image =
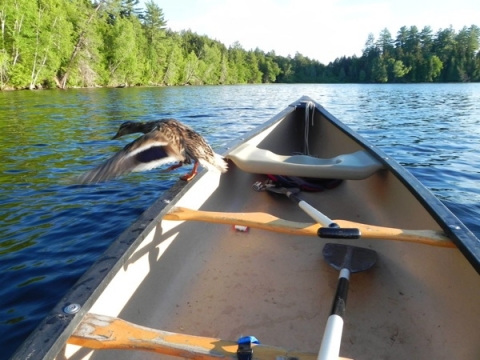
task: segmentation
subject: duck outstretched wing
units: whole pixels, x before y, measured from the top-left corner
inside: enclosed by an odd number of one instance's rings
[[[165,137],[158,133],[152,132],[139,138],[133,142],[127,145],[120,151],[100,165],[93,169],[81,175],[77,178],[77,182],[81,184],[96,183],[116,178],[123,175],[133,172],[144,171],[153,169],[163,165],[177,161],[182,161],[183,157],[174,150]]]

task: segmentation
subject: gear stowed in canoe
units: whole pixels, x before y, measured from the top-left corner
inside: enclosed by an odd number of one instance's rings
[[[78,182],[84,184],[102,182],[132,172],[147,171],[170,163],[178,162],[170,167],[166,170],[173,170],[185,164],[194,163],[192,171],[180,178],[189,182],[197,173],[199,164],[210,170],[212,169],[222,172],[227,171],[227,164],[222,156],[215,153],[205,139],[198,133],[189,127],[174,119],[165,119],[151,122],[137,122],[127,121],[122,124],[113,139],[126,135],[136,133],[143,133],[145,134],[130,143],[102,164],[78,177]]]

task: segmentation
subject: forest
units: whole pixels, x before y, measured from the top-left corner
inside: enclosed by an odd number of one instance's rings
[[[152,0],[147,1],[144,8],[138,7],[139,0],[2,0],[0,7],[0,89],[36,89],[45,88],[151,86],[266,83],[398,83],[439,82],[480,82],[480,28],[474,24],[456,31],[451,26],[434,32],[428,25],[420,30],[415,26],[402,26],[394,37],[387,28],[381,31],[377,38],[372,34],[368,36],[361,56],[341,57],[326,65],[297,53],[286,57],[258,49],[246,50],[237,42],[227,47],[220,42],[190,30],[176,32],[169,29],[162,9]]]

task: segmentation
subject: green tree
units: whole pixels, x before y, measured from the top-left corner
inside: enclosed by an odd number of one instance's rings
[[[137,18],[118,17],[113,25],[108,26],[105,36],[105,44],[107,49],[106,54],[107,66],[109,73],[109,85],[131,85],[137,84],[141,76],[142,68],[141,58],[138,53],[138,49],[137,42],[141,33],[141,28]]]
[[[219,83],[222,84],[226,84],[228,83],[229,75],[228,53],[227,51],[226,51],[222,53],[222,58],[220,68],[220,74]]]
[[[426,55],[430,54],[432,52],[433,42],[433,32],[430,26],[426,26],[420,31],[419,36],[419,38],[421,46],[422,53]]]
[[[142,17],[142,11],[140,7],[139,6],[139,0],[122,0],[120,6],[120,10],[119,15],[122,17],[127,17],[127,18],[135,16],[136,17]]]
[[[280,73],[277,77],[277,82],[286,83],[290,83],[294,82],[295,75],[295,71],[293,68],[293,60],[290,55],[288,57],[276,56],[275,56],[274,60],[278,65],[280,69]]]
[[[8,82],[12,87],[19,88],[26,88],[30,83],[32,65],[34,61],[34,53],[32,50],[35,46],[36,33],[35,27],[38,10],[37,2],[33,2],[28,0],[7,0],[2,7],[2,32],[4,48],[3,65],[5,82],[3,86]]]
[[[266,56],[260,53],[257,55],[259,58],[259,69],[262,74],[262,79],[261,79],[263,83],[272,83],[276,81],[277,77],[281,72],[279,65],[275,62],[274,57],[275,59],[275,53]]]
[[[472,81],[479,81],[480,69],[478,62],[478,58],[480,54],[479,50],[480,48],[480,27],[475,25],[471,25],[467,32],[469,36],[466,51],[466,56],[468,60],[467,66],[467,70],[471,75]]]
[[[359,81],[361,82],[365,82],[366,80],[366,73],[364,69],[362,69],[361,71],[360,69],[359,77]]]
[[[475,65],[472,76],[472,80],[475,81],[480,81],[480,52],[478,52],[475,57]]]
[[[376,62],[379,62],[374,60],[379,58],[381,54],[381,51],[376,43],[374,35],[370,33],[367,38],[364,48],[362,56],[364,65],[365,79],[366,82],[375,82],[375,76],[373,73],[373,67]]]
[[[407,68],[403,63],[401,60],[394,60],[393,65],[393,74],[395,81],[397,81],[405,76],[410,70],[410,68]]]
[[[262,73],[259,69],[258,64],[259,66],[259,62],[255,53],[251,51],[246,54],[246,82],[249,83],[261,83],[262,79]]]
[[[397,36],[395,40],[395,46],[396,54],[397,58],[402,57],[405,50],[408,36],[408,30],[406,26],[402,26],[397,33]]]
[[[179,85],[182,74],[181,70],[183,69],[183,60],[182,51],[177,42],[173,42],[169,49],[169,53],[167,59],[167,63],[164,75],[163,82],[166,85]]]
[[[432,63],[430,59],[432,55],[432,48],[433,42],[432,35],[432,31],[430,27],[426,26],[420,31],[418,36],[420,47],[416,52],[414,56],[416,64],[416,71],[415,78],[420,82],[432,82],[432,67],[431,69]]]
[[[38,86],[40,82],[48,86],[56,80],[56,73],[61,66],[69,56],[69,50],[73,45],[72,40],[73,27],[66,14],[66,7],[70,4],[62,0],[38,0],[38,22],[36,27],[37,33],[34,65],[32,71],[32,75],[30,87]]]
[[[380,50],[381,54],[383,55],[384,59],[387,59],[393,56],[394,48],[393,44],[394,44],[393,38],[392,38],[391,34],[387,28],[386,28],[381,31],[378,39],[376,43],[376,48],[377,46]]]
[[[455,32],[451,26],[450,28],[439,30],[434,41],[435,53],[443,64],[443,70],[440,79],[442,81],[459,81],[459,79],[455,77],[455,64],[454,56],[455,58],[456,40]]]
[[[6,26],[7,12],[10,16],[11,9],[7,8],[7,5],[12,5],[5,2],[0,9],[0,22],[1,36],[0,59],[0,90],[3,90],[7,85],[9,81],[10,61],[10,55],[7,50],[7,37],[8,35]]]
[[[382,57],[378,57],[373,60],[372,71],[372,80],[375,82],[384,83],[388,81],[387,67]]]
[[[203,48],[200,55],[200,59],[201,59],[199,72],[202,83],[209,84],[218,84],[220,81],[220,77],[222,61],[222,55],[221,51],[218,47],[214,45],[210,46],[208,44],[204,44]]]
[[[65,3],[64,12],[68,22],[71,24],[71,32],[68,38],[64,32],[62,37],[70,39],[71,43],[64,48],[65,54],[56,72],[55,80],[59,88],[66,88],[68,83],[69,85],[94,86],[99,78],[103,64],[99,49],[101,45],[101,39],[96,20],[99,14],[99,10],[106,1],[101,1],[93,7],[80,0],[73,0]],[[69,79],[73,74],[73,80]]]
[[[228,74],[227,83],[233,84],[237,83],[238,84],[247,83],[247,77],[246,60],[245,62],[246,55],[246,51],[242,48],[241,44],[237,41],[228,49]]]
[[[161,84],[164,76],[164,72],[167,54],[166,46],[166,35],[165,28],[167,23],[165,20],[162,9],[152,0],[145,3],[146,10],[143,16],[143,27],[146,41],[145,58],[146,56],[145,72],[146,82],[154,84]]]
[[[188,55],[185,61],[183,71],[182,84],[187,84],[192,85],[199,84],[200,80],[198,75],[199,73],[199,68],[200,62],[194,51],[191,51]]]
[[[443,68],[443,64],[437,55],[432,55],[429,59],[430,66],[429,67],[430,72],[429,75],[429,81],[433,81],[440,75],[441,71]]]
[[[456,64],[458,75],[460,81],[470,81],[472,76],[475,72],[476,65],[475,56],[479,48],[479,43],[480,29],[476,26],[473,25],[469,28],[463,27],[455,37],[455,49],[454,56],[456,60]]]

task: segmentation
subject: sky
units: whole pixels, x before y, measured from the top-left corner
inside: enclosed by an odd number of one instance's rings
[[[451,26],[457,31],[466,26],[475,25],[480,26],[480,0],[474,0],[337,0],[154,0],[163,11],[168,28],[177,31],[190,29],[200,35],[206,35],[223,43],[228,47],[237,41],[247,50],[258,48],[265,52],[274,51],[277,55],[293,57],[296,52],[325,64],[343,56],[361,56],[367,38],[370,32],[377,38],[381,30],[387,28],[394,39],[401,26],[417,26],[420,30],[425,26],[430,26],[434,32]]]

